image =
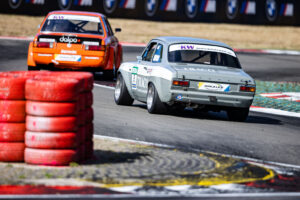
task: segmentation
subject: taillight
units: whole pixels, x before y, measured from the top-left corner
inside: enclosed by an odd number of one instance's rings
[[[35,45],[35,47],[42,48],[53,48],[53,43],[47,42],[36,42]]]
[[[91,45],[86,45],[85,48],[85,50],[96,51],[105,51],[105,46]]]
[[[173,80],[173,85],[176,86],[189,87],[189,81],[183,81],[177,80]]]
[[[240,86],[240,91],[247,92],[255,92],[256,91],[256,87],[250,86]]]

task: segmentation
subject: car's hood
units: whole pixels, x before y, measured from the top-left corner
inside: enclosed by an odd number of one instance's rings
[[[254,80],[246,73],[241,69],[226,67],[209,65],[209,66],[204,65],[184,64],[173,64],[175,65],[171,65],[174,70],[176,70],[177,74],[177,78],[184,78],[190,80],[209,81],[226,83],[230,83],[245,84],[246,82],[249,84],[254,84]]]

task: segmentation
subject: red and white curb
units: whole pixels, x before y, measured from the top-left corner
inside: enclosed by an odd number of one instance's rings
[[[267,54],[284,55],[300,55],[300,51],[286,50],[267,49],[239,49],[237,48],[233,50],[238,53],[246,53],[263,54]],[[28,41],[32,41],[33,39],[33,37],[23,37],[5,36],[0,36],[0,39],[3,40],[11,40]],[[120,42],[123,46],[130,47],[144,47],[148,44],[143,43],[125,42]]]
[[[274,99],[287,100],[289,101],[300,102],[300,92],[280,92],[278,93],[264,93],[258,94],[261,96]]]

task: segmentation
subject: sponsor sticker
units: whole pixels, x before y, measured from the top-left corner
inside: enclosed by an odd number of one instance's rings
[[[55,54],[54,59],[57,61],[65,61],[76,62],[80,62],[81,60],[81,56],[79,55],[73,55],[59,54]]]
[[[137,89],[137,79],[138,67],[133,67],[132,70],[132,89]]]
[[[62,48],[61,53],[64,54],[77,54],[77,51],[73,50],[63,50]]]
[[[63,15],[53,14],[48,17],[49,20],[71,20],[86,21],[98,23],[100,23],[100,18],[95,16],[91,16],[77,15],[67,15],[69,14]]]
[[[176,100],[182,100],[183,96],[180,94],[176,96]]]
[[[235,53],[231,50],[223,47],[207,45],[203,45],[189,44],[173,44],[175,45],[170,45],[169,52],[181,50],[191,50],[204,51],[215,52],[227,54],[231,56],[236,57]]]
[[[51,38],[39,38],[39,42],[52,42],[52,43],[56,42],[56,40]]]
[[[160,59],[160,55],[154,55],[153,60],[154,62],[158,62]]]
[[[217,91],[228,92],[230,91],[230,86],[229,84],[225,84],[211,83],[203,82],[199,82],[198,85],[198,89],[201,90]]]

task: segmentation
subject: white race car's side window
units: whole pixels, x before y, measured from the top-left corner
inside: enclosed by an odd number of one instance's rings
[[[151,61],[152,58],[154,53],[157,46],[157,43],[154,42],[150,44],[147,48],[142,57],[142,60],[145,61]]]
[[[163,46],[160,44],[158,44],[152,60],[153,63],[160,63],[161,61],[163,49]]]

